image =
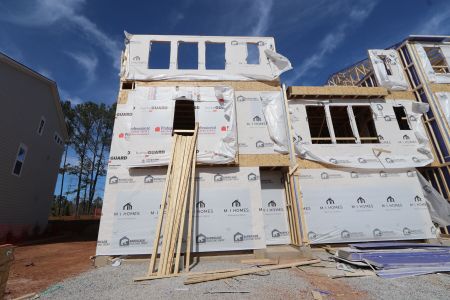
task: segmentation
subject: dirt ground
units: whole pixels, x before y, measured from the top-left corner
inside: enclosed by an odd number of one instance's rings
[[[90,259],[95,253],[96,241],[81,241],[79,242],[62,242],[23,246],[15,248],[15,260],[11,268],[9,279],[7,283],[7,292],[6,299],[12,299],[27,294],[41,291],[55,283],[94,268]]]

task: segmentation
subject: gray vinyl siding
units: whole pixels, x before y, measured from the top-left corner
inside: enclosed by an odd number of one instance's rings
[[[0,149],[0,224],[4,227],[9,224],[15,226],[29,225],[33,228],[37,223],[42,228],[46,225],[62,153],[64,147],[54,142],[54,133],[57,132],[63,138],[61,125],[58,120],[58,114],[51,85],[46,82],[8,64],[0,61],[0,102],[1,106],[0,129],[1,134]],[[12,169],[15,161],[18,148],[20,143],[27,145],[27,152],[20,177],[12,175]],[[37,133],[38,125],[43,115],[46,121],[42,136]]]

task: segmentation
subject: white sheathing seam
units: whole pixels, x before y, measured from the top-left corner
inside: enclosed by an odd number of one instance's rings
[[[275,45],[273,37],[232,37],[210,36],[172,36],[150,35],[138,35],[126,34],[125,45],[121,69],[121,78],[124,80],[274,80],[282,73],[293,68],[288,59],[281,55],[275,52]],[[151,57],[151,42],[170,42],[171,46],[170,51],[170,65],[169,69],[148,69],[149,56]],[[198,44],[198,69],[186,70],[178,69],[178,60],[177,50],[180,42],[190,42]],[[206,43],[225,43],[225,70],[210,70],[205,68],[205,48]],[[259,64],[247,64],[247,43],[257,44],[259,52]]]
[[[436,73],[432,67],[429,59],[424,48],[425,47],[439,47],[446,60],[447,66],[449,66],[450,60],[450,45],[428,44],[423,43],[423,44],[416,43],[414,46],[418,54],[423,68],[429,81],[433,83],[450,83],[450,73],[444,74]]]
[[[308,238],[312,244],[357,242],[362,241],[422,239],[436,238],[436,230],[432,223],[423,192],[415,170],[411,169],[376,171],[364,171],[352,169],[341,170],[321,169],[303,169],[299,177],[301,187]]]
[[[378,85],[386,88],[390,90],[408,90],[408,84],[404,75],[403,69],[397,51],[392,49],[390,50],[368,50],[369,59],[372,65],[374,74]],[[388,67],[391,74],[388,74]]]
[[[424,108],[420,111],[416,110],[417,104],[409,100],[383,100],[332,100],[328,101],[306,100],[289,100],[289,107],[290,115],[294,136],[294,143],[297,155],[307,159],[345,167],[369,169],[385,168],[390,169],[416,167],[424,166],[430,164],[433,160],[431,149],[425,131],[422,120],[422,115]],[[329,110],[329,106],[365,106],[371,107],[375,127],[378,135],[379,143],[360,143],[359,135],[355,134],[357,142],[353,144],[339,144],[335,142],[334,130]],[[305,105],[321,106],[325,108],[327,125],[333,143],[317,144],[312,143]],[[395,106],[401,106],[405,108],[411,130],[400,130],[393,108]],[[352,113],[349,119],[353,131],[357,133],[356,123]]]

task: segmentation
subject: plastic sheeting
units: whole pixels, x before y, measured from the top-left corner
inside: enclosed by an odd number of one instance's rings
[[[438,99],[440,107],[440,109],[442,112],[443,116],[446,120],[450,127],[450,93],[448,92],[437,92],[439,93],[435,93]]]
[[[312,244],[333,243],[341,243],[382,240],[407,240],[436,238],[436,230],[432,222],[417,174],[415,169],[371,171],[363,171],[355,169],[338,170],[324,169],[303,169],[299,177],[301,189],[308,237]]]
[[[176,36],[140,35],[133,35],[125,32],[126,39],[125,40],[126,47],[122,57],[121,78],[128,80],[162,80],[193,81],[197,80],[210,81],[215,81],[232,80],[236,81],[255,80],[274,80],[278,78],[280,74],[292,68],[290,61],[285,57],[275,52],[274,38],[265,37],[226,37]],[[199,54],[198,69],[192,69],[188,70],[178,69],[178,58],[177,49],[180,42],[184,42],[197,43],[197,47]],[[171,47],[170,52],[170,65],[168,69],[149,69],[148,65],[151,58],[151,48],[152,42],[170,42]],[[222,43],[225,47],[225,70],[220,70],[206,69],[205,60],[205,48],[207,43]],[[254,44],[258,47],[259,55],[259,64],[247,63],[247,44]]]
[[[418,177],[422,186],[423,193],[425,197],[432,220],[436,223],[443,227],[450,226],[450,205],[446,199],[419,173],[418,172]]]
[[[200,252],[241,250],[266,248],[263,214],[261,204],[261,188],[258,168],[198,168],[196,176],[197,188],[195,203],[193,238],[193,251]],[[149,254],[151,252],[166,175],[164,169],[133,169],[129,171],[121,167],[109,167],[108,171],[96,255],[105,255]]]
[[[285,192],[283,182],[283,175],[278,171],[261,170],[260,174],[261,176],[261,192],[262,204],[261,208],[264,216],[264,227],[266,238],[266,245],[285,244],[290,244],[290,238],[287,220],[285,196]]]
[[[396,50],[368,50],[369,58],[371,62],[375,76],[378,85],[386,88],[392,90],[408,90],[408,84],[404,75],[403,68],[401,64],[400,59]]]
[[[335,100],[325,101],[303,100],[289,100],[290,116],[294,134],[294,142],[296,153],[303,158],[339,166],[355,168],[370,169],[384,168],[388,169],[418,167],[430,164],[433,160],[431,149],[422,122],[422,111],[427,109],[426,105],[419,105],[409,100],[368,100],[364,102],[359,100]],[[372,110],[375,127],[378,135],[379,143],[330,144],[313,144],[311,138],[305,105],[323,106],[327,110],[327,106],[337,105],[342,106],[354,106],[369,105]],[[403,106],[406,112],[410,129],[401,130],[397,122],[393,106]],[[349,121],[352,125],[352,133],[356,136],[354,117],[350,113]],[[326,121],[330,129],[332,122],[331,117],[327,116]]]
[[[200,125],[199,130],[197,160],[202,163],[218,164],[227,163],[234,161],[237,149],[237,135],[235,115],[234,94],[232,88],[224,87],[140,87],[129,93],[128,102],[133,104],[134,108],[128,146],[130,151],[128,162],[128,167],[142,167],[160,165],[167,165],[169,161],[172,142],[172,131],[175,103],[174,99],[181,97],[189,99],[195,99],[195,119]]]
[[[237,116],[238,136],[239,154],[264,154],[287,153],[287,136],[284,123],[285,117],[283,109],[282,95],[281,92],[238,91],[236,94],[236,106]]]
[[[424,44],[420,44],[416,43],[415,46],[416,49],[423,68],[429,81],[433,83],[450,83],[450,73],[436,73],[433,69],[424,47],[440,47],[442,53],[445,58],[447,65],[450,61],[450,45],[446,45]]]

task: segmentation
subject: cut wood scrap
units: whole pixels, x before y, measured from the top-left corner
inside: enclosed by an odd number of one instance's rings
[[[243,264],[260,265],[275,265],[279,263],[279,259],[271,259],[267,258],[259,259],[255,258],[257,259],[247,259],[241,260],[242,265]]]
[[[299,261],[294,263],[274,265],[275,266],[268,266],[257,268],[244,269],[237,271],[225,272],[217,271],[217,273],[208,274],[190,275],[184,283],[185,284],[193,284],[202,282],[218,280],[228,278],[245,275],[268,271],[279,269],[289,268],[302,265],[307,265],[321,262],[318,258],[313,260],[305,261]]]
[[[312,290],[314,291],[311,291],[311,293],[313,297],[314,300],[322,300],[323,298],[320,292],[316,291]]]
[[[134,282],[138,282],[143,281],[160,279],[176,277],[187,275],[187,274],[192,275],[199,274],[203,275],[208,274],[215,274],[219,272],[217,271],[207,271],[203,272],[185,272],[177,273],[166,275],[153,275],[142,277],[138,277],[133,279]],[[232,268],[230,269],[226,269],[219,271],[222,272],[229,272],[238,271],[241,269],[236,268]]]

